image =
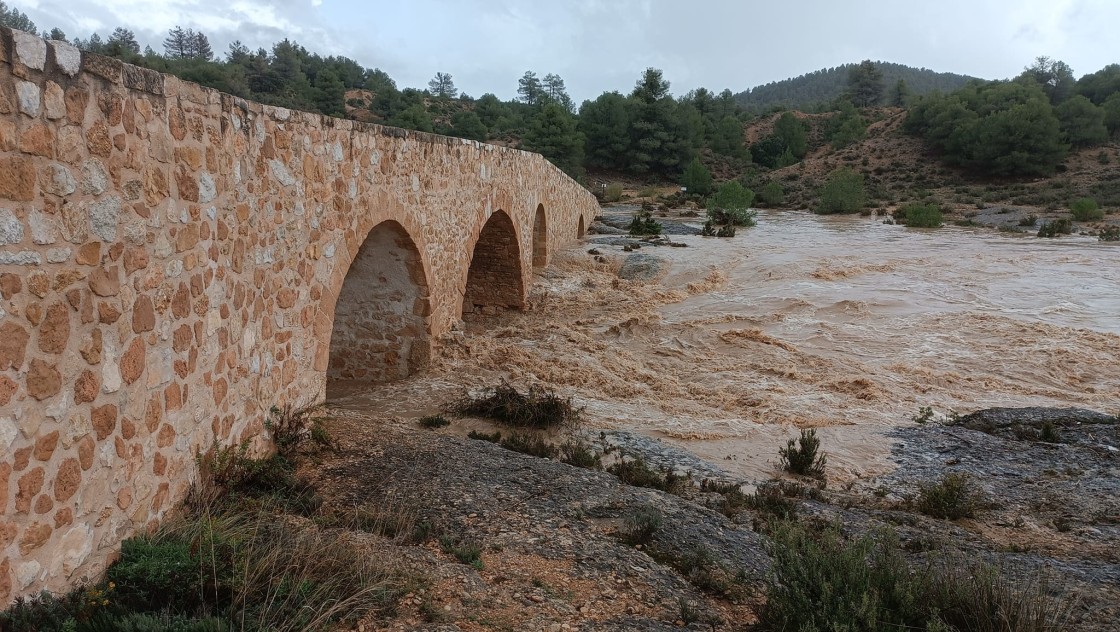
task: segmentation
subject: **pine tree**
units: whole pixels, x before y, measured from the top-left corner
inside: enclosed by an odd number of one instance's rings
[[[434,97],[451,99],[455,97],[458,92],[449,73],[437,72],[434,78],[428,82],[429,90]]]
[[[900,107],[904,108],[908,106],[911,95],[908,85],[904,79],[899,79],[892,90],[891,95],[891,105],[895,107]]]
[[[472,111],[460,111],[451,116],[451,121],[453,134],[458,137],[481,141],[485,141],[487,137],[487,127],[476,113]]]
[[[47,39],[64,42],[68,41],[65,32],[56,27],[47,32],[44,32],[43,37]]]
[[[0,26],[5,26],[30,33],[38,33],[38,29],[34,22],[25,14],[13,7],[9,8],[6,3],[0,0]]]
[[[865,60],[853,68],[848,73],[848,85],[852,103],[857,107],[869,107],[877,105],[881,102],[884,88],[882,73],[874,62]]]
[[[1077,95],[1065,101],[1054,110],[1061,124],[1063,141],[1076,148],[1089,147],[1102,144],[1108,140],[1109,134],[1105,124],[1105,110],[1095,105],[1085,96]]]
[[[550,73],[543,78],[542,87],[543,96],[556,103],[560,104],[567,110],[572,111],[574,107],[574,103],[566,91],[565,82],[558,74]]]
[[[1052,105],[1058,105],[1073,95],[1076,85],[1072,68],[1064,62],[1041,56],[1020,75],[1019,80],[1033,81],[1042,87]]]
[[[571,113],[558,104],[549,102],[542,107],[533,120],[525,139],[526,147],[531,150],[540,153],[558,167],[573,177],[580,175],[583,158],[583,138]]]
[[[140,51],[140,46],[133,32],[122,27],[117,27],[110,36],[106,44],[106,49],[108,54],[119,57],[126,57],[132,55],[139,55]]]
[[[795,159],[802,159],[808,152],[808,132],[804,123],[791,112],[785,112],[776,121],[773,134],[782,143],[784,150],[788,150]]]
[[[186,57],[188,48],[187,33],[181,26],[177,26],[169,30],[169,34],[164,41],[164,46],[165,54],[168,58],[179,59]]]
[[[239,40],[235,40],[234,42],[230,43],[229,48],[226,54],[226,59],[227,63],[242,65],[247,62],[251,54],[250,50]]]
[[[518,82],[518,88],[517,92],[521,101],[529,105],[534,105],[538,104],[543,93],[542,83],[533,71],[527,71]]]
[[[703,165],[698,157],[693,159],[686,168],[681,178],[681,185],[686,188],[688,193],[700,195],[708,195],[712,190],[712,177],[710,171]]]
[[[188,29],[188,57],[196,60],[211,61],[214,56],[213,51],[206,35],[201,32],[194,32]]]
[[[628,163],[628,153],[630,145],[630,119],[633,108],[630,101],[617,92],[603,94],[593,101],[585,101],[579,112],[579,126],[585,138],[588,164],[609,169],[625,169]]]

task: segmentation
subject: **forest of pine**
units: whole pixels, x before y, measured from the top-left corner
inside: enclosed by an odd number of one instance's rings
[[[910,110],[903,129],[923,140],[944,162],[983,176],[1031,176],[1055,173],[1070,150],[1100,145],[1120,135],[1120,65],[1112,64],[1078,79],[1064,62],[1041,57],[1012,80],[988,81],[869,60],[762,86],[735,96],[729,89],[718,93],[702,88],[675,97],[660,69],[646,68],[629,92],[607,92],[576,107],[560,75],[527,71],[517,80],[517,98],[505,102],[491,93],[475,98],[459,91],[449,73],[437,71],[426,87],[399,87],[387,73],[342,56],[321,56],[288,39],[254,51],[235,41],[219,56],[204,33],[178,27],[169,31],[160,51],[141,47],[134,33],[123,27],[104,37],[98,34],[69,40],[84,50],[111,56],[258,102],[416,130],[517,146],[542,154],[578,180],[591,171],[654,181],[678,181],[692,161],[721,166],[723,172],[746,174],[798,164],[810,150],[810,137],[839,149],[864,139],[868,125],[884,106]],[[40,33],[28,16],[0,1],[0,24]],[[748,145],[745,129],[752,122],[778,114],[770,132]],[[40,32],[44,37],[63,40],[66,34],[56,29]],[[813,119],[793,112],[798,109],[824,115]]]
[[[860,64],[853,63],[820,70],[796,77],[761,85],[735,95],[736,101],[746,108],[761,111],[778,108],[811,111],[820,108],[826,108],[847,90],[849,73]],[[880,61],[875,61],[876,65],[882,74],[885,85],[895,88],[901,81],[906,90],[901,94],[919,96],[937,91],[950,92],[958,89],[977,78],[957,74],[938,72],[927,69]],[[887,101],[891,105],[905,105],[892,98],[899,94],[895,90]]]

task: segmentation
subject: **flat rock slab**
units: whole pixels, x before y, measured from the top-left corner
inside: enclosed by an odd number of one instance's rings
[[[667,272],[670,262],[660,257],[643,253],[632,253],[626,257],[618,273],[619,278],[626,280],[643,281],[651,281],[660,278]]]

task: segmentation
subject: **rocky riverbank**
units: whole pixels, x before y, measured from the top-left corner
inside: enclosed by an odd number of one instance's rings
[[[699,487],[701,478],[729,480],[718,466],[648,438],[623,432],[591,433],[595,449],[644,459],[655,468],[692,476],[670,493],[626,484],[613,474],[520,454],[487,442],[462,437],[465,427],[479,428],[480,420],[461,420],[437,431],[420,428],[413,419],[375,416],[339,409],[330,425],[341,449],[305,469],[330,507],[373,506],[396,508],[429,536],[419,545],[384,538],[382,551],[427,581],[388,618],[363,620],[359,629],[472,630],[587,630],[752,629],[761,605],[770,561],[764,525],[774,517],[763,509],[728,510],[725,497]],[[905,425],[894,431],[893,473],[792,499],[798,520],[814,529],[835,524],[850,535],[891,527],[914,558],[956,551],[1026,575],[1047,571],[1076,601],[1066,630],[1115,630],[1120,581],[1118,427],[1115,418],[1081,411],[1061,413],[1060,441],[1045,442],[1025,434],[1013,438],[973,428],[981,420],[999,419],[1043,431],[1047,413],[1032,410],[982,413],[959,419]],[[913,499],[920,487],[950,472],[967,473],[978,483],[983,505],[975,518],[952,521],[928,517],[915,510]],[[628,537],[636,517],[652,513],[660,517],[651,537],[639,543]],[[473,566],[457,560],[455,546],[479,547]],[[748,490],[764,481],[738,481]]]

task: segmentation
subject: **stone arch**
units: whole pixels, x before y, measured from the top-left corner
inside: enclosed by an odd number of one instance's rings
[[[468,271],[463,301],[463,315],[476,312],[493,313],[500,309],[524,309],[524,286],[522,274],[520,249],[516,231],[512,220],[504,211],[498,210],[492,214],[483,227],[475,244]]]
[[[584,238],[586,230],[585,227],[584,218],[581,214],[578,219],[577,234],[577,238]]]
[[[547,221],[544,206],[543,204],[538,204],[536,211],[533,227],[533,237],[532,246],[533,262],[532,264],[534,268],[546,267],[548,258],[547,237]]]
[[[328,398],[332,390],[331,385],[344,381],[383,383],[405,378],[424,368],[430,360],[429,314],[430,309],[428,284],[421,255],[415,243],[404,227],[396,221],[386,220],[371,229],[357,251],[347,270],[336,300],[330,339],[327,373]]]

